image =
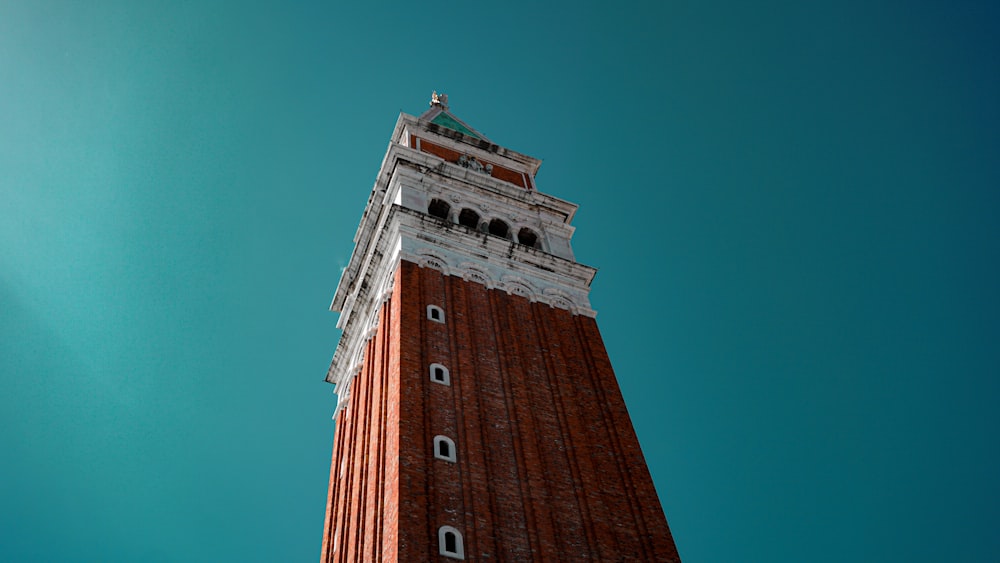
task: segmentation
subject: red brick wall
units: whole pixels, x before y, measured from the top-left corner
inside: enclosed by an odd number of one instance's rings
[[[454,561],[438,555],[437,528],[448,524],[463,532],[466,561],[680,561],[598,330],[594,320],[403,262],[376,337],[370,342],[361,375],[355,380],[350,414],[338,416],[323,561]],[[448,435],[456,444],[458,463],[433,458],[433,436]],[[439,362],[450,369],[450,387],[429,381],[428,365]],[[353,531],[341,534],[337,557],[329,558],[333,517]],[[447,321],[441,325],[425,318],[428,303],[443,307]],[[339,480],[339,458],[348,455],[348,475]]]
[[[380,309],[379,325],[375,335],[366,345],[362,369],[352,382],[350,404],[340,411],[337,417],[321,562],[397,561],[399,504],[398,487],[399,464],[399,374],[400,300],[397,292]]]

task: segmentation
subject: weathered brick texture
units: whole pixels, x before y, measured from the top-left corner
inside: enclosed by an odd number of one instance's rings
[[[595,320],[402,261],[397,271],[391,298],[381,308],[379,328],[367,345],[363,367],[353,384],[350,406],[338,414],[322,562],[454,562],[438,554],[437,529],[447,524],[463,532],[466,561],[550,562],[611,561],[680,561]],[[457,464],[433,457],[433,436],[446,435],[457,444]],[[431,382],[427,371],[432,362],[450,369],[451,386]],[[445,311],[445,324],[426,319],[426,305],[438,305]]]

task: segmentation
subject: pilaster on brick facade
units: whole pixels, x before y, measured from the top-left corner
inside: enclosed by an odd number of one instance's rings
[[[596,270],[576,262],[571,246],[575,205],[537,191],[534,179],[541,161],[498,146],[449,111],[447,97],[434,95],[430,109],[418,118],[401,113],[355,238],[356,246],[330,308],[339,312],[342,335],[326,378],[337,391],[336,427],[322,556],[323,562],[388,561],[680,561],[590,306],[589,289]]]

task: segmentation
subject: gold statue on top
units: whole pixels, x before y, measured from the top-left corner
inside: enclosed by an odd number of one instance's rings
[[[448,109],[448,98],[447,94],[442,94],[440,95],[435,91],[432,92],[432,97],[430,102],[430,106],[440,106],[444,109]]]

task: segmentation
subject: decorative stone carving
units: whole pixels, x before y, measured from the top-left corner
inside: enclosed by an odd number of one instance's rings
[[[485,165],[474,156],[471,156],[463,154],[459,158],[456,163],[460,166],[486,175],[492,175],[493,166],[490,163]]]
[[[509,293],[519,296],[524,297],[530,300],[534,300],[533,296],[533,292],[524,285],[519,283],[514,282],[506,283],[506,288]]]
[[[419,258],[417,262],[421,267],[426,267],[434,269],[446,274],[448,274],[449,270],[447,260],[428,250],[421,250],[419,253]]]
[[[492,287],[492,281],[486,272],[467,263],[464,263],[459,266],[463,273],[463,279],[481,284],[488,288]]]
[[[532,283],[523,277],[507,275],[502,277],[502,287],[509,293],[527,298],[533,301],[537,292]]]
[[[572,311],[575,309],[571,301],[567,299],[562,297],[554,296],[555,297],[549,297],[548,303],[555,307]]]

